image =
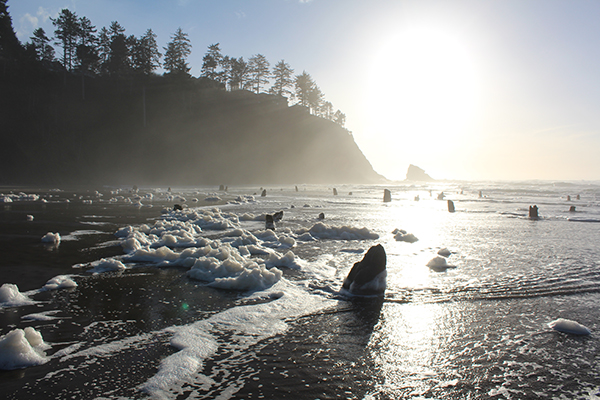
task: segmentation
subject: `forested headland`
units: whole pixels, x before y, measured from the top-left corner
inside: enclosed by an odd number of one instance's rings
[[[372,168],[344,126],[346,115],[332,107],[307,71],[297,75],[283,59],[272,66],[261,53],[245,59],[222,55],[219,43],[209,45],[203,60],[201,76],[191,77],[187,59],[193,48],[186,34],[178,28],[164,49],[157,48],[156,35],[149,28],[142,37],[128,36],[118,21],[98,30],[90,20],[65,9],[53,20],[55,30],[51,35],[38,28],[27,43],[21,43],[15,35],[6,0],[0,0],[0,113],[2,145],[0,149],[0,184],[106,184],[171,185],[377,182],[383,180]]]

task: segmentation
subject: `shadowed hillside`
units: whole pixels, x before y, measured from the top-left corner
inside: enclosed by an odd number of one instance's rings
[[[3,144],[0,156],[0,184],[31,183],[61,184],[77,183],[195,185],[200,184],[347,183],[374,182],[382,180],[359,150],[349,132],[335,123],[309,114],[306,108],[299,106],[288,107],[286,99],[275,95],[255,94],[244,90],[227,92],[208,79],[157,77],[138,79],[114,79],[38,71],[33,74],[4,74],[2,81],[1,115]]]

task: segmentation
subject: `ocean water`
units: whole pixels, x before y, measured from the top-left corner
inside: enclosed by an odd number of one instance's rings
[[[600,182],[535,182],[441,182],[379,186],[340,185],[334,187],[305,185],[269,187],[263,198],[258,187],[232,187],[226,192],[210,188],[140,188],[139,193],[111,188],[84,190],[24,188],[1,188],[0,202],[0,367],[0,388],[5,398],[118,399],[128,398],[311,399],[382,399],[415,398],[460,399],[496,398],[600,399]],[[351,267],[374,244],[382,244],[387,254],[387,287],[384,296],[356,297],[340,289]],[[562,317],[588,327],[590,335],[576,335],[558,331],[548,325]],[[274,231],[265,230],[264,214],[284,211]],[[396,228],[417,237],[415,242],[397,240]],[[539,219],[528,219],[528,208],[535,203],[539,208]],[[60,234],[59,243],[41,241],[48,232]],[[391,190],[392,202],[383,203],[383,189]],[[443,248],[451,254],[431,263]],[[448,212],[447,200],[453,200],[456,212]],[[174,203],[184,205],[183,211],[173,211]]]

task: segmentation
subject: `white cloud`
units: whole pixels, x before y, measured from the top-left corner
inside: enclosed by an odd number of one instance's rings
[[[28,13],[27,12],[20,20],[20,21],[22,25],[25,24],[31,25],[31,27],[36,28],[38,25],[38,18]]]
[[[49,19],[51,15],[51,12],[47,9],[44,8],[40,6],[38,9],[37,14],[37,16],[41,18],[42,23]]]

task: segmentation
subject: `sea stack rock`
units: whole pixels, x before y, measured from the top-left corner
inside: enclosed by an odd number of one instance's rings
[[[407,171],[406,180],[411,181],[434,181],[434,179],[430,176],[422,169],[414,165],[410,164]]]
[[[384,194],[383,201],[386,202],[391,202],[391,194],[390,190],[386,189],[384,189]]]
[[[355,263],[343,284],[343,288],[355,295],[380,295],[384,293],[386,286],[386,278],[387,274],[386,265],[387,260],[384,248],[380,245],[371,247],[360,262]]]
[[[266,189],[264,189],[261,193],[261,197],[266,197],[267,193]]]
[[[333,188],[333,195],[336,196],[338,195],[338,192],[336,188]]]

